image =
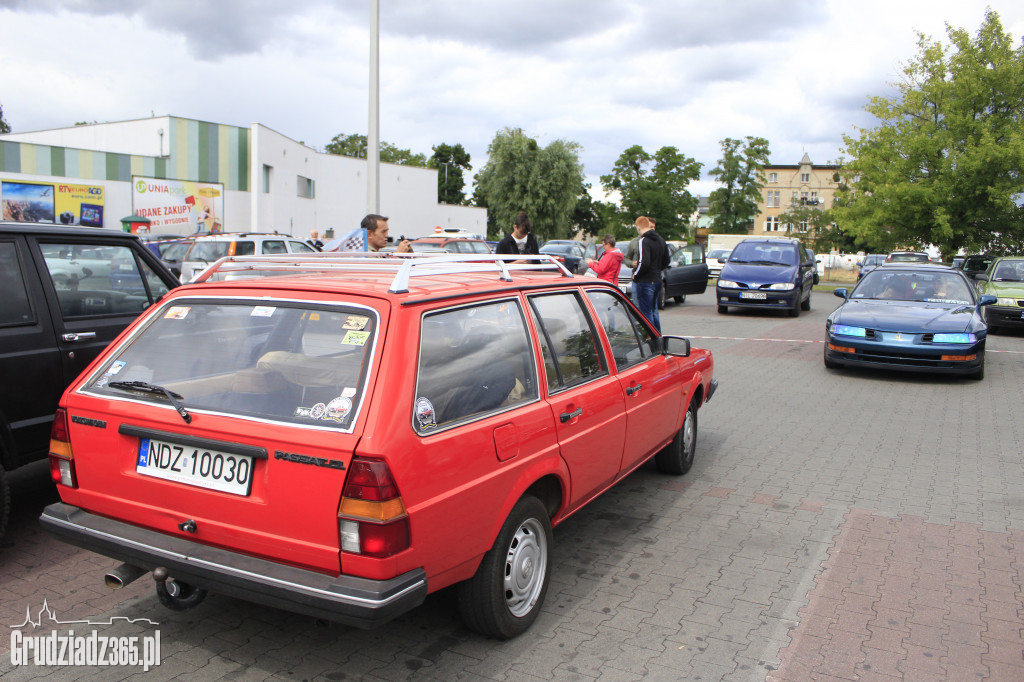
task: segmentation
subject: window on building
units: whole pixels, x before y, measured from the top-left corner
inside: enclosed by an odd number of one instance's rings
[[[768,173],[768,183],[777,183],[778,181],[778,173],[776,172],[770,172],[772,173]]]
[[[796,203],[798,200],[798,192],[794,190],[792,193],[792,197],[791,198],[793,203]]]
[[[801,183],[806,183],[810,182],[810,174],[808,173],[801,173],[800,179]]]
[[[813,204],[817,204],[818,202],[818,192],[816,191],[812,191],[811,194],[811,203]]]
[[[315,185],[313,180],[302,176],[297,176],[297,193],[299,197],[311,199],[315,198]]]
[[[273,168],[265,163],[262,167],[262,189],[263,193],[270,193],[271,189],[272,174]]]
[[[806,233],[808,230],[808,220],[804,220],[799,223],[799,228],[801,232]]]
[[[767,216],[765,223],[765,231],[768,232],[779,231],[780,222],[778,217],[774,216]]]
[[[781,206],[781,191],[768,191],[766,198],[766,206],[770,208],[777,208]]]

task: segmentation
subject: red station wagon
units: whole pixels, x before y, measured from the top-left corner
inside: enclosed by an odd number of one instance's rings
[[[544,255],[527,264],[508,264],[523,257],[456,255],[382,258],[319,254],[223,258],[196,283],[174,289],[123,333],[65,392],[54,424],[49,461],[62,501],[46,508],[41,523],[61,539],[125,562],[106,577],[116,588],[152,570],[161,602],[176,611],[199,604],[208,590],[360,627],[374,627],[419,605],[427,594],[458,583],[459,608],[468,627],[495,638],[511,638],[528,628],[541,608],[552,571],[552,528],[651,458],[664,473],[684,474],[692,465],[697,437],[697,411],[715,392],[712,355],[679,336],[660,336],[614,286],[596,279],[576,277]]]

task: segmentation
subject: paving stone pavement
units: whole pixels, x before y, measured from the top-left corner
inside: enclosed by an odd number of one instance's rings
[[[1024,575],[1024,422],[1020,396],[1024,367],[1024,333],[990,338],[986,380],[823,369],[821,358],[824,317],[839,301],[826,293],[814,293],[813,310],[795,319],[743,311],[718,316],[711,292],[662,312],[665,332],[684,334],[714,351],[720,391],[700,413],[697,461],[688,476],[666,477],[647,464],[555,530],[553,578],[541,616],[527,634],[506,643],[481,638],[462,628],[450,589],[430,596],[422,607],[375,631],[355,630],[215,595],[190,612],[169,612],[159,605],[148,576],[115,593],[103,587],[102,574],[116,563],[60,543],[40,531],[34,517],[53,498],[44,467],[16,472],[12,529],[0,545],[0,625],[15,626],[46,603],[61,620],[137,619],[98,629],[103,634],[149,635],[161,632],[161,664],[153,669],[13,666],[8,637],[0,637],[0,675],[9,680],[220,680],[774,680],[1024,680]]]

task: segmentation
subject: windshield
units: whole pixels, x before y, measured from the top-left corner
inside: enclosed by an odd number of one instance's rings
[[[714,249],[708,252],[708,259],[721,259],[723,260],[728,258],[731,252],[730,250],[726,249]]]
[[[105,396],[130,397],[148,402],[167,403],[166,396],[159,391],[140,392],[125,386],[131,382],[143,382],[173,393],[189,411],[204,410],[349,431],[359,410],[375,338],[376,312],[356,306],[317,306],[271,301],[267,302],[177,300],[149,319],[145,328],[110,358],[85,389]]]
[[[921,253],[894,253],[889,256],[888,261],[891,262],[928,262],[929,258],[927,254]]]
[[[891,271],[884,267],[869,272],[851,294],[852,299],[872,299],[966,305],[973,304],[973,297],[969,285],[961,276],[951,272],[931,272]]]
[[[866,266],[877,266],[885,261],[885,256],[879,255],[869,255],[864,258],[863,265]]]
[[[1015,282],[1020,282],[1024,281],[1024,260],[1010,261],[1012,260],[1003,260],[997,264],[992,277],[992,281]]]
[[[729,262],[734,263],[792,266],[798,263],[796,248],[790,244],[774,244],[763,242],[741,242],[732,252],[729,258]]]

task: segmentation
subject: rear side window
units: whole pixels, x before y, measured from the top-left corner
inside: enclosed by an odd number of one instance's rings
[[[534,358],[522,310],[516,298],[477,306],[464,307],[425,315],[422,322],[414,419],[414,425],[419,433],[428,433],[440,427],[489,414],[539,399]]]
[[[546,380],[549,392],[555,392],[587,381],[604,373],[594,333],[581,302],[575,293],[536,296],[529,298],[534,319],[539,331],[539,341],[544,359]]]
[[[129,397],[164,404],[170,403],[161,392],[143,392],[118,382],[143,382],[173,392],[186,409],[205,410],[278,421],[350,431],[359,411],[376,336],[377,320],[375,311],[353,306],[320,306],[264,301],[246,303],[191,299],[175,301],[149,320],[144,329],[110,359],[85,389],[112,397]]]
[[[168,287],[148,265],[136,257],[132,248],[126,245],[112,246],[77,243],[41,243],[40,248],[50,277],[58,297],[63,318],[75,318],[130,314],[137,315],[168,291]]]
[[[284,240],[267,240],[262,243],[262,254],[283,254],[287,253],[287,249]],[[243,255],[242,253],[237,255]]]
[[[0,326],[23,324],[34,321],[32,310],[16,248],[14,242],[0,242],[0,293]]]

